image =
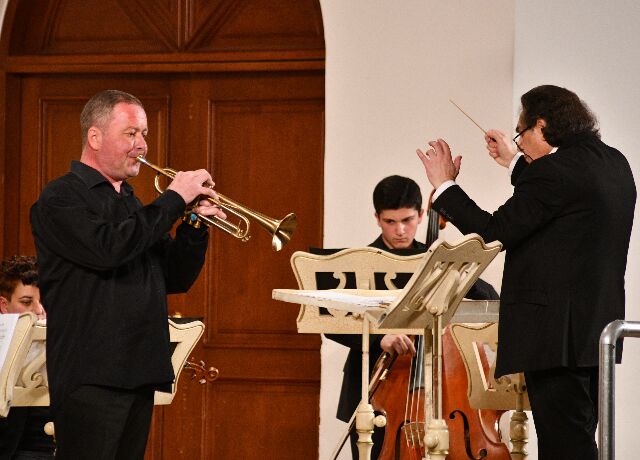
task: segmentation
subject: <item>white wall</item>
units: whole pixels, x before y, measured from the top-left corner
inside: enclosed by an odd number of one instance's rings
[[[325,220],[324,247],[366,246],[378,236],[379,230],[374,221],[371,194],[376,183],[386,175],[399,174],[413,178],[421,185],[424,197],[428,196],[430,189],[423,169],[415,153],[416,147],[424,148],[427,141],[439,137],[447,139],[456,153],[463,155],[462,170],[458,181],[483,208],[493,210],[511,195],[508,173],[490,160],[485,150],[482,132],[448,102],[452,98],[486,128],[498,128],[512,132],[515,121],[512,115],[514,20],[514,3],[509,0],[493,0],[482,2],[467,0],[440,1],[436,0],[321,0],[327,52],[326,80]],[[346,348],[326,340],[323,346],[320,443],[320,460],[328,458],[344,424],[334,419]],[[482,276],[500,289],[503,259],[501,255]],[[460,235],[454,228],[446,228],[441,236],[451,239]],[[419,239],[424,240],[426,228],[420,228]]]
[[[459,182],[486,210],[494,210],[511,192],[503,172],[484,157],[481,133],[450,106],[447,98],[453,98],[484,126],[512,130],[519,107],[519,95],[536,85],[550,83],[568,87],[578,93],[599,116],[603,140],[627,154],[636,178],[640,178],[640,140],[638,136],[640,116],[640,35],[637,31],[640,6],[636,1],[556,0],[521,1],[439,1],[322,0],[327,50],[326,95],[325,246],[339,247],[365,245],[374,239],[378,231],[372,219],[371,190],[379,179],[390,174],[408,175],[423,185],[423,195],[430,191],[413,153],[436,135],[446,138],[464,158]],[[634,394],[635,383],[640,381],[640,341],[629,338],[626,342],[624,363],[617,369],[616,406],[616,454],[621,459],[637,458],[634,416],[640,409],[640,398]],[[323,347],[323,387],[321,397],[320,459],[327,458],[340,426],[333,419],[345,350],[329,341]],[[627,320],[640,320],[640,238],[636,227],[632,236],[627,273]],[[485,276],[499,288],[503,260],[498,260]],[[457,232],[448,229],[443,236],[453,238]],[[530,458],[537,459],[537,451],[532,444]]]
[[[637,79],[640,74],[640,35],[637,30],[640,17],[640,3],[632,0],[603,2],[599,0],[540,0],[529,2],[520,0],[516,7],[514,87],[514,100],[525,91],[537,85],[551,83],[566,87],[576,92],[599,117],[603,141],[621,150],[630,162],[637,184],[640,184],[640,126],[640,86]],[[640,409],[640,397],[637,393],[637,386],[640,381],[640,339],[627,339],[625,343],[623,363],[616,371],[616,456],[620,459],[638,459],[637,423],[635,417]],[[629,253],[626,280],[627,304],[627,320],[640,321],[640,214],[636,205],[635,223]]]

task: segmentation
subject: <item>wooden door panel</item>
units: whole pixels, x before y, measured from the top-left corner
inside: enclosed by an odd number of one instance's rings
[[[205,436],[204,425],[207,421],[208,411],[205,410],[205,394],[207,387],[184,375],[181,381],[177,392],[171,405],[165,406],[156,406],[154,413],[154,419],[147,448],[145,459],[214,459],[223,458],[216,455],[206,457],[203,453],[209,441]],[[202,356],[197,348],[193,355]]]
[[[322,167],[321,163],[302,153],[309,150],[318,152],[323,147],[317,131],[322,127],[323,105],[314,100],[303,103],[246,101],[239,105],[224,103],[214,105],[215,117],[215,165],[220,189],[225,188],[232,196],[279,220],[291,211],[296,213],[300,223],[290,247],[281,253],[271,251],[271,236],[256,225],[252,242],[236,247],[224,246],[221,256],[226,262],[225,269],[233,273],[237,283],[219,283],[214,293],[214,300],[209,304],[216,306],[216,333],[233,334],[236,330],[244,335],[248,324],[253,334],[281,332],[292,333],[291,313],[280,302],[268,301],[268,322],[264,322],[265,310],[254,308],[253,299],[269,299],[274,285],[296,286],[286,255],[301,242],[313,242],[316,238],[317,209],[323,203],[318,194],[300,196],[298,185],[314,183],[314,177]],[[212,327],[207,337],[211,339],[214,332]]]
[[[52,179],[61,175],[68,170],[71,160],[79,157],[80,148],[79,127],[79,114],[84,103],[83,98],[51,98],[44,95],[40,96],[30,93],[24,106],[22,140],[20,175],[20,187],[18,205],[16,210],[19,214],[18,253],[35,254],[28,214],[31,206],[36,200],[42,187]],[[30,85],[26,84],[26,90],[30,90]],[[9,207],[16,206],[10,202]]]
[[[36,200],[45,184],[68,171],[72,160],[79,160],[81,155],[80,114],[85,103],[97,91],[104,88],[114,88],[130,91],[126,86],[138,86],[128,84],[121,78],[83,81],[69,77],[31,77],[22,79],[22,120],[21,143],[17,148],[20,153],[16,168],[19,172],[18,199],[7,206],[7,215],[18,216],[19,225],[14,235],[15,243],[9,243],[7,247],[13,246],[18,253],[35,254],[31,233],[28,214],[31,206]],[[169,101],[164,82],[156,80],[158,93],[146,97],[140,96],[147,111],[148,123],[155,129],[150,132],[148,141],[152,159],[165,155],[168,135],[168,107]],[[156,194],[153,188],[153,176],[150,171],[142,171],[141,176],[132,181],[138,195],[145,203],[154,198]],[[150,81],[147,90],[154,86]]]
[[[297,335],[295,325],[298,307],[271,301],[271,290],[276,286],[296,287],[288,259],[293,251],[321,244],[321,228],[322,190],[324,88],[322,75],[220,75],[201,76],[173,82],[172,128],[174,133],[170,155],[172,166],[195,168],[205,165],[212,173],[218,190],[233,199],[260,212],[279,219],[289,212],[296,212],[301,222],[290,244],[281,253],[272,252],[269,234],[252,221],[252,239],[244,244],[219,230],[212,232],[206,267],[186,298],[178,296],[170,304],[191,314],[202,314],[207,327],[201,348],[195,356],[220,370],[219,380],[207,385],[203,406],[189,409],[200,410],[205,421],[203,428],[204,458],[230,458],[227,449],[246,445],[237,442],[239,417],[244,417],[245,408],[233,403],[237,395],[250,395],[249,400],[271,398],[269,391],[256,393],[256,388],[277,389],[279,411],[294,419],[302,409],[310,423],[303,421],[309,441],[302,447],[281,454],[281,458],[314,458],[317,454],[317,443],[319,372],[319,337]],[[289,445],[296,441],[285,420],[266,422],[267,411],[246,415],[253,418],[254,436],[259,438],[264,431],[277,433],[278,445]],[[264,451],[247,445],[242,458],[264,458]],[[181,432],[175,441],[176,445],[187,444],[188,432]],[[304,388],[304,406],[300,406],[300,388]],[[259,429],[254,423],[268,425]],[[226,395],[227,391],[234,395],[230,400]]]
[[[312,459],[317,457],[317,440],[309,436],[308,427],[317,424],[317,410],[314,406],[317,402],[316,390],[313,385],[300,385],[296,386],[266,383],[260,384],[253,384],[249,392],[241,382],[230,381],[219,384],[215,392],[209,398],[210,415],[206,419],[206,432],[212,434],[207,437],[203,459]],[[298,407],[297,411],[293,414],[289,407]]]

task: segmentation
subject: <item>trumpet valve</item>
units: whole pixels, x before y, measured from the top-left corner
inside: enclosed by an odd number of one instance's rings
[[[182,220],[184,222],[186,222],[190,225],[195,228],[199,228],[201,227],[201,223],[199,217],[198,219],[198,215],[193,212],[188,211],[183,215]]]
[[[198,200],[196,199],[187,206],[184,213],[182,220],[190,225],[195,228],[201,228],[201,221],[198,215],[195,211],[196,205],[197,207]]]

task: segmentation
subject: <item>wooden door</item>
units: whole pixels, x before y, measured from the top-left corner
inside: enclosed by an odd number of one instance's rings
[[[147,459],[217,459],[248,458],[311,459],[317,457],[320,363],[318,337],[297,335],[295,325],[298,307],[270,300],[272,288],[297,286],[288,261],[293,251],[322,244],[324,95],[323,53],[316,52],[318,28],[310,35],[303,30],[311,21],[304,8],[319,17],[319,6],[313,1],[154,2],[161,20],[170,11],[181,11],[178,23],[159,21],[150,26],[150,4],[135,1],[142,26],[134,31],[124,19],[127,3],[116,0],[48,2],[10,2],[7,10],[3,46],[6,64],[0,76],[0,103],[7,117],[0,124],[5,140],[0,146],[0,165],[4,171],[0,207],[5,223],[0,234],[2,254],[35,253],[27,211],[48,181],[66,172],[72,159],[78,159],[81,151],[79,116],[85,102],[96,92],[110,87],[133,93],[143,101],[149,121],[149,160],[178,169],[208,168],[213,174],[218,190],[235,200],[276,219],[295,211],[299,224],[292,240],[280,253],[272,252],[269,234],[253,222],[252,239],[245,244],[218,230],[211,230],[211,242],[204,270],[189,293],[170,297],[170,312],[205,320],[205,334],[192,357],[221,371],[217,381],[203,385],[183,377],[172,405],[155,409]],[[143,166],[140,175],[131,181],[143,203],[155,198],[152,172]],[[82,18],[99,14],[101,20],[113,14],[111,28],[91,29]],[[175,25],[179,33],[173,37],[168,31]],[[137,50],[155,54],[138,55]]]

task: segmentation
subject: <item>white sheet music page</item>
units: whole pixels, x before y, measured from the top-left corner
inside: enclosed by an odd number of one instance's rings
[[[350,304],[367,307],[378,307],[387,305],[395,300],[395,296],[387,295],[389,296],[364,296],[335,291],[325,290],[319,291],[301,291],[301,295],[308,295],[323,300],[330,300],[348,304]]]
[[[383,291],[386,292],[392,292],[395,294],[383,294],[363,295],[347,293],[342,290],[306,290],[274,289],[272,296],[275,300],[279,300],[283,301],[337,309],[354,312],[363,312],[373,308],[384,308],[391,304],[397,297],[397,291]]]
[[[18,314],[0,314],[0,369],[3,367],[5,362],[18,319],[20,315]]]

